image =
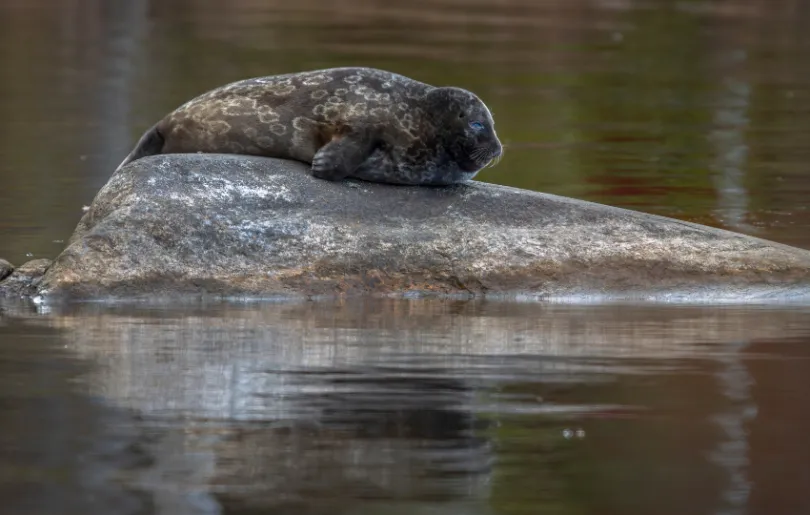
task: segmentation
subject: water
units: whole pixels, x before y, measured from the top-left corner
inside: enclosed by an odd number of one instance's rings
[[[804,441],[810,429],[810,319],[807,307],[598,305],[590,306],[438,301],[355,301],[339,303],[216,305],[146,309],[82,305],[52,312],[7,304],[0,313],[0,500],[9,514],[209,514],[287,513],[562,514],[793,514],[810,513],[810,454]],[[491,107],[507,151],[499,167],[481,173],[480,179],[686,219],[810,249],[808,146],[810,135],[810,8],[800,0],[702,2],[682,0],[427,1],[73,0],[4,0],[0,13],[0,256],[17,263],[58,254],[92,198],[146,127],[188,98],[219,84],[250,76],[349,64],[383,67],[432,83],[461,85],[479,93]]]
[[[230,513],[434,513],[439,514],[532,513],[806,513],[808,452],[803,442],[810,427],[810,411],[807,407],[810,308],[673,307],[630,305],[579,306],[439,301],[357,301],[345,303],[214,305],[192,309],[133,310],[86,306],[48,315],[20,306],[0,329],[2,499],[18,513]]]

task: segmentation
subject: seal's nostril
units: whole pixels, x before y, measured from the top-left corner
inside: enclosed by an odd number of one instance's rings
[[[502,151],[502,147],[501,146],[496,146],[492,152],[493,156],[493,157],[497,157],[501,155]]]

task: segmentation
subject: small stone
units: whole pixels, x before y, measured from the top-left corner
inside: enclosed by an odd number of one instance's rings
[[[43,258],[29,261],[25,263],[15,270],[16,274],[21,274],[34,277],[43,275],[51,264],[52,260]]]
[[[41,279],[53,262],[48,259],[36,259],[28,262],[13,270],[13,273],[0,282],[0,297],[8,297],[29,296],[33,294],[35,286]]]
[[[0,281],[4,280],[7,276],[11,275],[15,268],[11,263],[5,260],[0,259]]]

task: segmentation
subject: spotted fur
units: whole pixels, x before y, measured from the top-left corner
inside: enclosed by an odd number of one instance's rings
[[[311,164],[314,176],[330,180],[352,177],[378,182],[419,185],[444,185],[466,181],[501,154],[502,146],[496,134],[491,113],[476,95],[462,88],[436,87],[390,72],[368,68],[336,68],[291,74],[247,79],[223,86],[196,97],[169,114],[144,134],[134,149],[118,168],[144,156],[165,153],[231,153],[291,159]]]

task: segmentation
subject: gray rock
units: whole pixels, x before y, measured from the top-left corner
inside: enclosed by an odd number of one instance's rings
[[[759,239],[681,221],[550,195],[477,182],[446,188],[408,187],[358,182],[334,183],[313,178],[303,164],[264,158],[200,154],[155,156],[139,160],[118,171],[98,194],[65,249],[44,276],[38,292],[54,297],[115,297],[159,299],[188,293],[221,296],[300,297],[349,293],[403,294],[412,292],[563,297],[585,295],[614,298],[758,299],[803,296],[810,292],[810,252]]]
[[[1,282],[10,275],[14,271],[15,267],[9,262],[0,258],[0,282]]]
[[[52,261],[48,259],[37,259],[29,261],[17,268],[12,270],[14,271],[0,282],[0,297],[18,297],[31,295],[36,292],[36,287],[50,265]],[[0,271],[3,267],[4,261],[0,261]]]

